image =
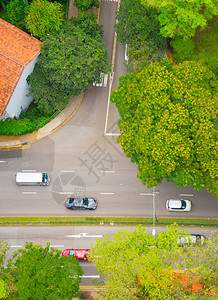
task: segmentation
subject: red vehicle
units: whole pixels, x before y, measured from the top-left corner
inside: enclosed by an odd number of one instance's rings
[[[66,249],[62,252],[62,256],[69,256],[73,255],[76,258],[83,261],[88,261],[88,259],[89,261],[88,256],[90,252],[90,249]]]

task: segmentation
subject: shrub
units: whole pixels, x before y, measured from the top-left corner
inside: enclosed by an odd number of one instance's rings
[[[29,119],[25,119],[9,118],[3,121],[0,121],[0,135],[19,135],[33,132],[36,128],[36,124],[30,120]]]

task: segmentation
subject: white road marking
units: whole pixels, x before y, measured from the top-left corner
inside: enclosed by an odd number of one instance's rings
[[[62,170],[59,172],[76,172],[73,170]]]
[[[81,278],[100,278],[100,276],[98,275],[85,275],[81,276]]]
[[[17,245],[11,245],[10,248],[21,248],[23,246]]]
[[[102,192],[99,194],[106,195],[114,195],[116,193],[110,192]]]
[[[191,194],[180,194],[180,196],[190,196],[190,197],[195,195]]]
[[[0,163],[7,162],[5,161],[0,161]]]
[[[152,195],[153,197],[153,193],[140,193],[141,196],[151,196]]]
[[[22,170],[22,172],[36,172],[36,170]]]
[[[57,247],[63,248],[65,246],[63,245],[50,245],[50,247],[52,247],[59,248]]]
[[[71,235],[65,235],[65,237],[81,238],[85,237],[90,238],[101,238],[104,236],[102,235],[93,235],[86,233],[79,233],[81,234]]]
[[[115,173],[115,171],[111,170],[101,170],[101,172],[108,173]]]
[[[59,192],[59,194],[74,194],[74,192],[70,191],[68,192]]]
[[[22,192],[22,194],[37,194],[37,192]]]

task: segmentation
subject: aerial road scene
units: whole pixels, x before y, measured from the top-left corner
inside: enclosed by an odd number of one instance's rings
[[[218,179],[217,122],[218,109],[217,96],[217,57],[216,52],[217,8],[216,1],[184,0],[163,1],[159,0],[42,0],[25,1],[20,0],[0,0],[0,299],[66,300],[71,299],[131,300],[158,299],[218,299]]]

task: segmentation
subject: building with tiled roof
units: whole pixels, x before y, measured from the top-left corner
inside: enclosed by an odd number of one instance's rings
[[[19,116],[20,112],[27,109],[33,98],[27,96],[28,90],[28,85],[26,79],[32,72],[35,64],[40,53],[40,47],[43,43],[7,22],[0,18],[0,120],[10,117]]]

